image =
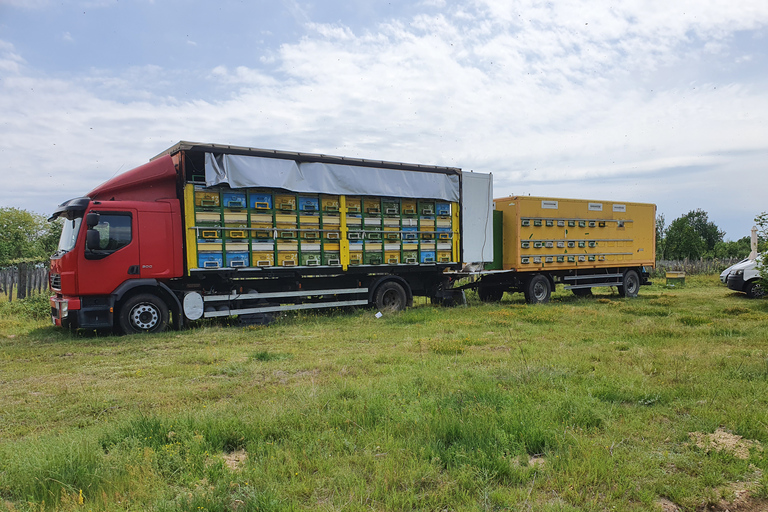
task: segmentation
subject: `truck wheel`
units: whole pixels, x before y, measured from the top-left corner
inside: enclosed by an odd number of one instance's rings
[[[632,270],[625,271],[623,278],[623,285],[618,287],[618,292],[621,297],[633,298],[638,296],[640,285],[640,280],[636,271]]]
[[[765,289],[759,281],[751,281],[746,284],[745,288],[745,292],[748,298],[754,299],[755,298],[762,298],[765,294]]]
[[[526,287],[524,294],[527,302],[531,304],[536,304],[545,303],[549,301],[551,293],[551,285],[549,280],[545,275],[537,274],[531,278]]]
[[[500,301],[503,295],[504,291],[503,289],[493,286],[488,285],[484,286],[480,285],[477,290],[479,299],[483,302],[496,302]]]
[[[588,297],[592,296],[592,289],[590,288],[577,288],[571,290],[575,296],[580,297]]]
[[[407,295],[405,290],[402,285],[394,281],[387,281],[378,287],[374,296],[374,305],[379,311],[386,312],[395,312],[404,310],[407,304]]]
[[[120,327],[125,334],[130,334],[146,332],[161,332],[167,329],[169,318],[169,311],[165,302],[158,297],[152,294],[138,294],[126,300],[119,312],[119,323]]]

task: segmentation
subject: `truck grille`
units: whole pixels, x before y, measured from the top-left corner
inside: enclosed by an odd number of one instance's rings
[[[54,273],[50,274],[50,287],[55,290],[60,291],[61,289],[61,278],[60,274],[52,274]]]

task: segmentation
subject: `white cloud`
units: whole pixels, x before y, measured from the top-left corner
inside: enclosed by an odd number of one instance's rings
[[[735,32],[764,29],[768,23],[768,3],[711,1],[648,2],[639,0],[619,3],[566,1],[555,4],[481,0],[445,8],[440,0],[428,2],[427,12],[406,20],[390,20],[366,32],[343,25],[311,23],[306,10],[294,0],[285,1],[308,31],[302,39],[263,52],[259,66],[216,66],[206,77],[150,66],[130,67],[117,76],[94,70],[89,76],[66,80],[34,76],[9,44],[0,42],[0,112],[0,154],[23,179],[0,193],[3,201],[46,195],[59,201],[85,192],[107,177],[140,163],[180,139],[458,166],[494,174],[499,194],[527,192],[598,198],[620,193],[625,200],[679,201],[682,209],[708,206],[694,203],[705,199],[665,190],[665,182],[679,191],[699,174],[709,180],[759,175],[754,155],[765,155],[768,136],[768,99],[763,82],[738,83],[714,73],[714,63],[752,60],[754,51],[727,56]],[[219,94],[181,96],[177,86],[190,80],[206,81]],[[695,191],[701,195],[714,186],[696,183]],[[42,168],[50,175],[35,178]]]

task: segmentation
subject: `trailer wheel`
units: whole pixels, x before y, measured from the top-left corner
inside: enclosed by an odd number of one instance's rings
[[[480,285],[477,290],[478,295],[479,299],[483,302],[497,302],[501,300],[503,296],[504,290],[501,288],[495,286],[485,285],[486,286]]]
[[[751,281],[746,284],[745,288],[745,292],[748,298],[754,299],[763,297],[766,293],[764,288],[759,281]]]
[[[535,274],[528,282],[524,292],[527,303],[534,304],[546,303],[549,301],[551,293],[551,284],[548,278],[541,274]]]
[[[374,305],[379,311],[386,312],[395,312],[404,310],[407,305],[407,295],[405,290],[402,285],[394,281],[387,281],[379,286],[376,290],[374,297]]]
[[[167,329],[169,321],[169,311],[167,306],[163,300],[152,294],[138,294],[126,300],[119,312],[119,323],[120,327],[125,334],[130,334],[146,332],[161,332]]]
[[[590,288],[577,288],[575,289],[571,289],[571,290],[575,296],[580,297],[588,297],[592,296],[592,289]]]
[[[621,297],[633,298],[638,296],[640,285],[640,280],[636,270],[629,270],[624,273],[623,280],[624,284],[618,287],[618,292]]]

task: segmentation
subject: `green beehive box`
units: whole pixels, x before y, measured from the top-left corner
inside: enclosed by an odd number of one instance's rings
[[[301,252],[300,259],[300,264],[303,266],[317,266],[321,265],[321,252]]]

